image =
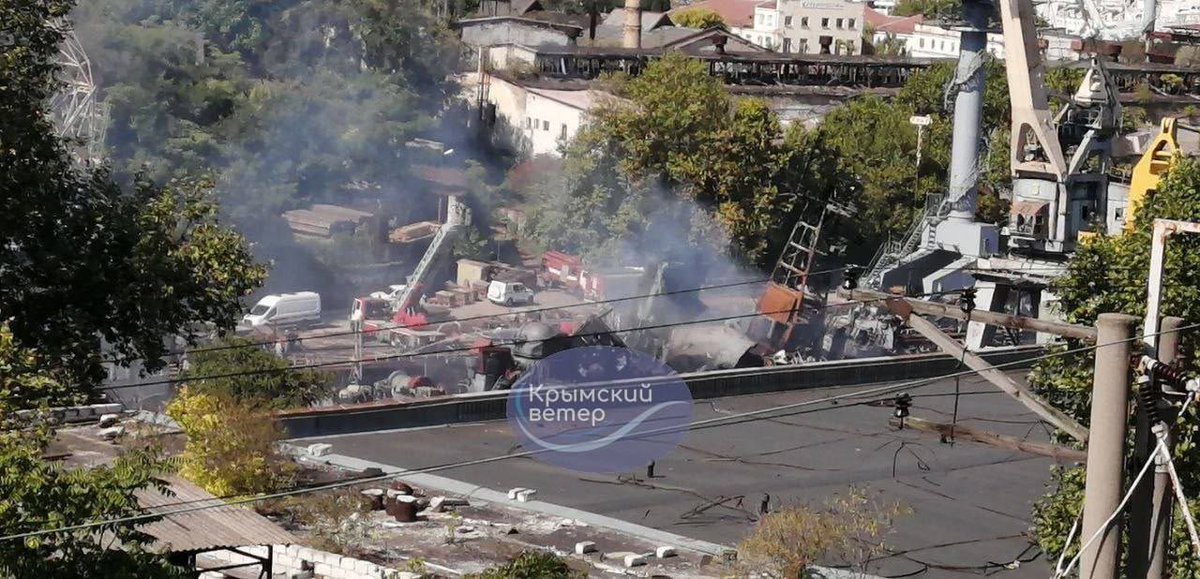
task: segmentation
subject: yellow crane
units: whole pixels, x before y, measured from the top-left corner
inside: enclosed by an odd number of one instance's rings
[[[1146,199],[1153,195],[1156,190],[1162,175],[1171,168],[1175,161],[1182,153],[1177,136],[1180,129],[1200,133],[1200,129],[1183,124],[1175,117],[1162,118],[1160,132],[1150,144],[1134,167],[1131,178],[1124,228],[1127,233],[1134,228],[1136,214]]]

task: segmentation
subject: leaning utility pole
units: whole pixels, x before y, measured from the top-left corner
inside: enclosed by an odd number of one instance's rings
[[[1099,316],[1090,427],[1087,449],[1086,481],[1081,536],[1086,546],[1081,555],[1080,579],[1116,579],[1119,559],[1120,533],[1119,517],[1109,520],[1121,502],[1128,402],[1130,387],[1130,364],[1136,318],[1130,315],[1107,313]]]

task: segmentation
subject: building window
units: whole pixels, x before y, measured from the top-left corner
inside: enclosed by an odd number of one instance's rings
[[[783,52],[788,53],[792,52],[792,38],[783,38]]]
[[[808,17],[801,17],[801,19],[800,24],[802,28],[808,28],[809,26],[809,21]]]
[[[543,121],[543,129],[544,131],[548,131],[550,125],[548,121]]]
[[[803,38],[799,40],[799,53],[804,54],[808,54],[808,40]]]
[[[757,23],[760,25],[764,24],[764,18],[763,14],[758,14],[757,17]]]
[[[828,29],[829,27],[829,18],[822,18],[821,21],[821,25],[822,29]]]
[[[846,54],[851,55],[855,53],[855,40],[846,40],[845,43],[846,50]]]
[[[924,38],[920,38],[918,39],[919,43],[919,47],[921,48],[925,48],[925,40]]]
[[[792,16],[785,16],[784,21],[785,28],[786,27],[791,28],[792,26]]]
[[[563,123],[565,124],[561,124],[560,137],[562,139],[567,139],[568,135],[568,128],[567,124]]]
[[[848,21],[847,27],[851,30],[855,30],[856,23],[854,18],[849,18]]]
[[[836,28],[839,29],[843,29],[844,21],[842,18],[837,18],[836,21]]]
[[[531,128],[533,122],[531,117],[527,117],[526,120],[526,125],[525,123],[526,128]]]

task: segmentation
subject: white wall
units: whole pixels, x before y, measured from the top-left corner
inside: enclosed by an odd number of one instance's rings
[[[522,126],[530,144],[529,153],[534,156],[544,154],[559,155],[559,144],[573,137],[583,122],[586,115],[586,111],[530,91],[527,95],[525,110],[525,119]]]
[[[377,579],[381,577],[394,576],[401,579],[411,579],[417,577],[415,574],[388,568],[367,561],[317,550],[297,545],[274,545],[272,576],[281,573],[290,576],[301,572],[301,561],[307,561],[314,564],[316,576],[331,579]],[[208,563],[216,561],[226,564],[239,564],[256,562],[253,559],[230,551],[213,551],[201,555],[201,559]],[[246,546],[238,549],[261,557],[266,557],[266,546]],[[201,575],[206,579],[223,577],[219,572],[209,572]]]

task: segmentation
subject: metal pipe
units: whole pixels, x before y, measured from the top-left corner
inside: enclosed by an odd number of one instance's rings
[[[955,103],[950,175],[949,179],[950,219],[969,222],[974,222],[980,162],[980,134],[982,123],[983,99],[985,80],[983,65],[986,50],[988,17],[992,6],[981,0],[965,0],[963,4],[963,13],[967,26],[961,33],[960,51],[955,78],[958,88]]]
[[[1081,537],[1087,539],[1100,534],[1081,554],[1080,579],[1117,579],[1120,542],[1120,518],[1115,518],[1107,528],[1101,528],[1120,504],[1122,493],[1124,446],[1126,434],[1127,403],[1130,389],[1130,360],[1136,317],[1124,314],[1106,313],[1100,315],[1097,324],[1098,335],[1097,343],[1105,346],[1105,351],[1096,353],[1090,428],[1087,450],[1088,456]]]

